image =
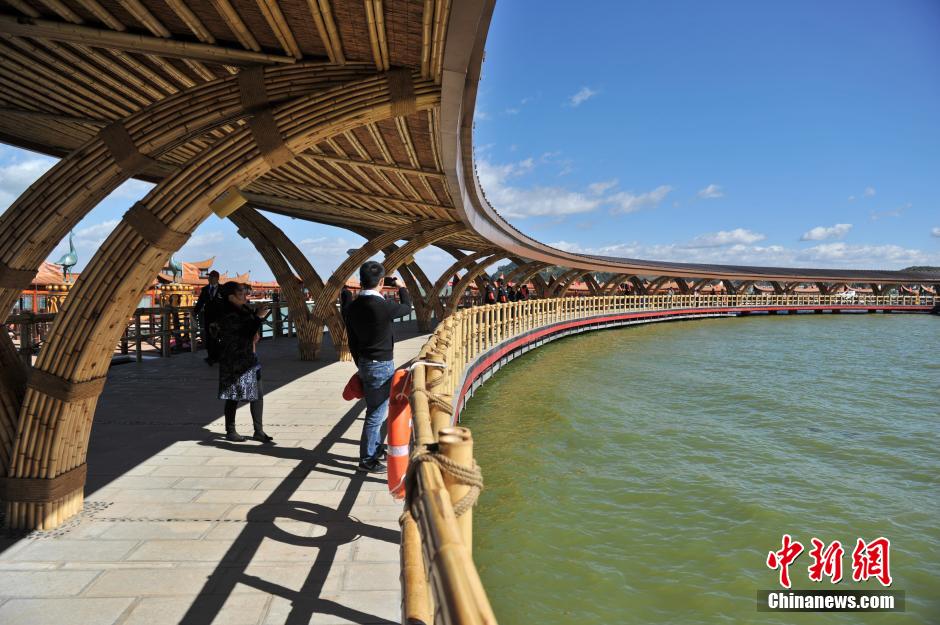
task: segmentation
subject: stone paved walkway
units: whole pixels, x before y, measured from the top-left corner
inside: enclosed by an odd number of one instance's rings
[[[113,367],[97,410],[89,454],[85,512],[58,531],[0,538],[0,623],[23,625],[210,625],[384,623],[400,621],[398,503],[389,496],[384,480],[355,473],[364,402],[344,402],[339,393],[354,370],[352,363],[334,363],[329,346],[324,362],[300,362],[294,340],[263,341],[259,348],[265,383],[265,428],[278,445],[225,442],[221,400],[216,400],[217,370],[203,363],[204,352]],[[398,328],[397,362],[412,359],[426,339],[409,323]],[[237,415],[241,433],[251,433],[250,415],[245,405]]]

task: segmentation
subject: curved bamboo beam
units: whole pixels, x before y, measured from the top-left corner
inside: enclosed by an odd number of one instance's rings
[[[266,114],[268,132],[256,134],[249,124],[195,156],[182,170],[164,180],[128,212],[96,254],[66,300],[35,366],[23,401],[8,476],[15,478],[40,478],[63,484],[53,500],[45,502],[7,501],[8,524],[13,527],[52,528],[81,509],[84,479],[82,475],[91,423],[110,360],[108,356],[123,329],[123,323],[136,306],[150,279],[164,266],[171,253],[183,245],[190,234],[210,213],[210,207],[274,168],[329,137],[375,121],[433,107],[439,103],[440,89],[431,81],[416,80],[415,75],[397,71],[304,96],[277,106]],[[315,320],[326,319],[326,295],[334,302],[339,288],[331,278],[317,304],[321,309]]]
[[[272,222],[254,209],[248,207],[244,207],[235,214],[242,214],[277,247],[300,277],[311,299],[316,300],[319,296],[324,284],[322,279],[307,258],[286,234]],[[340,311],[334,307],[334,314],[327,318],[326,322],[338,361],[351,361],[346,335],[345,328]],[[318,351],[322,343],[323,332],[319,331],[314,336],[313,359]]]
[[[460,257],[459,253],[453,254],[459,258],[442,273],[434,284],[431,290],[427,294],[427,302],[432,307],[439,322],[445,318],[446,314],[445,305],[441,302],[440,295],[443,290],[452,277],[456,275],[459,271],[465,270],[475,265],[481,259],[496,253],[496,249],[489,249]]]
[[[401,264],[422,249],[452,235],[466,231],[466,227],[461,223],[450,223],[435,229],[424,231],[411,239],[404,245],[398,248],[391,254],[387,256],[383,262],[386,274],[390,274],[397,270]]]
[[[608,279],[602,287],[601,290],[601,295],[610,295],[616,292],[620,285],[628,278],[629,274],[621,273],[622,274],[617,274]]]
[[[102,200],[119,186],[171,150],[217,127],[236,121],[262,109],[372,75],[374,71],[365,63],[338,68],[317,62],[287,67],[259,68],[198,85],[152,104],[102,129],[95,137],[60,161],[24,191],[0,218],[0,322],[5,320],[26,282],[62,239]],[[27,275],[18,282],[2,279],[4,265],[13,273]]]
[[[441,222],[423,221],[404,225],[378,235],[367,242],[357,250],[348,256],[334,272],[329,279],[318,297],[311,315],[314,320],[325,320],[336,301],[342,288],[349,276],[353,275],[360,265],[381,250],[399,240],[406,239],[427,230],[441,226]]]
[[[588,273],[583,272],[583,270],[578,269],[576,274],[563,284],[555,296],[559,298],[565,297],[568,291],[573,285],[576,282],[581,279],[587,280]]]
[[[237,225],[241,235],[251,241],[271,270],[280,286],[295,326],[298,339],[298,349],[301,360],[312,360],[317,341],[314,335],[321,330],[313,325],[309,316],[300,280],[291,269],[284,257],[274,244],[243,215],[237,212],[228,217]]]
[[[574,269],[570,269],[557,278],[553,283],[549,283],[549,293],[548,297],[554,298],[559,297],[563,289],[566,291],[568,284],[584,273],[584,269],[576,268]]]
[[[508,253],[500,251],[488,257],[484,258],[477,264],[469,268],[467,272],[461,279],[455,287],[448,301],[446,308],[446,315],[449,315],[456,311],[459,305],[460,299],[471,282],[485,271],[487,267],[500,260],[509,257]]]
[[[521,264],[514,268],[506,278],[508,283],[514,283],[525,284],[534,274],[551,265],[542,261],[534,261]]]

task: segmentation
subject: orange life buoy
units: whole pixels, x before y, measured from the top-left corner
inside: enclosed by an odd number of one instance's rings
[[[407,368],[396,371],[393,377],[391,387],[388,414],[387,480],[390,493],[397,499],[403,498],[405,494],[405,488],[404,479],[407,472],[409,460],[409,446],[411,438],[411,409],[409,400],[410,382],[410,372]]]

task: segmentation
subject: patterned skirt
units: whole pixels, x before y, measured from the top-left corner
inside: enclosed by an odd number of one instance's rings
[[[219,394],[219,399],[225,400],[246,401],[254,401],[261,398],[260,382],[261,376],[261,364],[255,364],[245,372],[238,377],[234,383],[227,387],[220,387]]]

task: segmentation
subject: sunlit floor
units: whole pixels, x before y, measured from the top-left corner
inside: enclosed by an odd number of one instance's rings
[[[189,625],[380,623],[400,621],[398,521],[402,506],[389,496],[384,480],[355,472],[364,403],[343,401],[340,392],[354,369],[351,363],[334,363],[329,345],[322,362],[300,362],[293,339],[266,340],[259,346],[265,389],[265,428],[278,445],[225,442],[221,402],[216,398],[217,370],[203,363],[204,352],[113,367],[97,411],[89,454],[85,512],[55,532],[3,537],[0,547],[0,623],[92,625],[182,623]],[[425,339],[410,323],[397,327],[396,361],[413,359]],[[246,405],[237,412],[240,432],[251,434],[251,421]]]

